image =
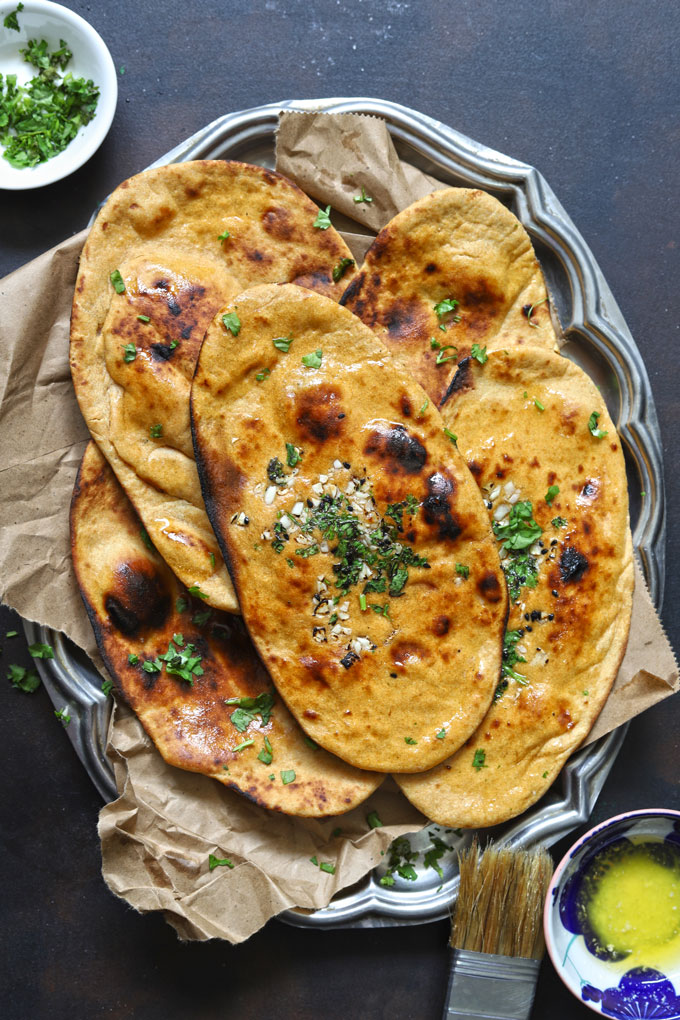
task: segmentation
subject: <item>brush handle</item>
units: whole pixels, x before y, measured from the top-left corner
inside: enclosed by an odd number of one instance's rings
[[[451,966],[443,1019],[464,1018],[468,1020],[528,1020],[533,1002],[540,964],[539,960],[480,953],[467,950],[453,949],[451,959]]]

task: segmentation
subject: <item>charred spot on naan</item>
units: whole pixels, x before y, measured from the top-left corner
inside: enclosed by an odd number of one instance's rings
[[[467,391],[474,389],[475,385],[472,360],[470,357],[464,357],[459,361],[457,370],[450,384],[439,405],[440,409],[443,409],[451,399]]]
[[[171,599],[165,587],[165,580],[149,560],[140,559],[118,564],[114,571],[112,588],[104,595],[104,606],[114,626],[126,636],[136,635],[141,630],[159,628],[163,626],[171,607]]]
[[[423,515],[425,522],[435,530],[440,541],[455,541],[461,536],[463,528],[458,516],[454,511],[456,484],[448,470],[444,469],[431,475],[426,482],[427,494],[422,504]]]
[[[371,429],[364,445],[363,453],[370,460],[378,461],[386,473],[394,475],[400,474],[417,475],[421,473],[428,459],[427,451],[417,437],[408,431],[403,424],[384,421],[371,421],[364,429]]]
[[[341,435],[345,427],[346,413],[343,408],[341,389],[325,383],[314,386],[310,386],[297,392],[295,396],[294,407],[295,420],[303,437],[315,443],[322,444]]]

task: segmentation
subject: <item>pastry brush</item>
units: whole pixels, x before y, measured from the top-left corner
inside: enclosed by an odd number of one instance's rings
[[[543,906],[553,871],[552,861],[546,849],[522,850],[489,847],[481,852],[476,838],[469,849],[459,854],[460,883],[450,939],[452,954],[450,975],[443,1017],[494,1020],[527,1020],[532,1007],[540,962],[545,948],[542,923]]]

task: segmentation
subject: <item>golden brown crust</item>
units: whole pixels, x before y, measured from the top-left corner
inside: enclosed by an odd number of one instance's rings
[[[452,188],[434,191],[398,214],[383,228],[368,251],[360,273],[349,285],[340,301],[367,324],[404,364],[438,405],[456,371],[455,353],[461,360],[475,343],[489,350],[524,344],[557,347],[546,299],[545,284],[529,238],[518,219],[495,198],[479,190]],[[434,307],[445,299],[454,299],[459,303],[453,311],[437,316]]]
[[[243,292],[232,305],[242,324],[237,342],[224,327],[220,313],[207,331],[192,388],[192,421],[198,464],[207,510],[231,573],[247,626],[262,658],[294,715],[313,739],[351,763],[380,771],[424,769],[445,757],[470,734],[486,711],[498,678],[507,600],[497,549],[479,493],[461,457],[445,434],[439,413],[378,340],[355,316],[327,299],[290,286],[262,287]],[[414,499],[415,510],[403,509],[397,539],[374,538],[372,573],[351,579],[344,596],[338,565],[353,558],[338,551],[338,536],[377,533],[389,505]],[[409,565],[396,581],[383,574],[383,588],[366,592],[366,609],[359,599],[368,580],[379,582],[378,553],[395,552],[394,541],[429,565]],[[325,538],[312,524],[312,512],[321,499],[338,527]],[[287,353],[274,346],[274,337],[292,338]],[[315,351],[322,351],[320,364],[303,364]],[[287,443],[299,456],[298,464],[289,464]],[[456,564],[470,568],[467,580],[456,570]],[[363,557],[353,559],[358,574]],[[300,526],[306,514],[309,534]]]
[[[507,496],[505,485],[517,487],[520,501],[531,500],[535,522],[543,529],[536,588],[521,586],[519,597],[511,604],[508,630],[521,632],[514,646],[527,662],[517,661],[512,668],[524,679],[510,678],[475,734],[457,754],[426,774],[395,777],[407,797],[426,815],[441,824],[470,827],[495,825],[522,812],[539,798],[556,777],[568,756],[585,739],[606,699],[625,652],[632,608],[633,566],[625,468],[620,442],[598,389],[580,369],[566,359],[541,349],[526,348],[492,352],[484,366],[473,360],[463,363],[442,414],[449,427],[457,432],[460,449],[488,500],[500,486],[490,513],[500,513]],[[608,435],[598,438],[592,435],[588,423],[593,411],[600,415],[596,425]],[[559,489],[548,504],[546,497],[552,485]]]
[[[201,599],[192,599],[154,550],[147,548],[141,535],[141,523],[95,444],[89,443],[79,472],[71,508],[72,554],[78,582],[103,657],[117,689],[130,704],[168,764],[211,776],[262,806],[294,815],[317,817],[345,812],[365,800],[379,784],[383,776],[360,772],[319,749],[313,749],[278,697],[266,725],[259,714],[241,731],[230,720],[237,706],[225,704],[228,698],[255,697],[271,690],[271,684],[238,617],[206,609]],[[194,644],[203,673],[195,675],[193,684],[167,672],[167,662],[160,671],[146,672],[142,664],[167,653],[172,640],[177,651]],[[272,762],[262,762],[257,756],[266,749],[265,736],[272,750]],[[185,599],[187,609],[177,609],[177,598]],[[139,656],[137,664],[129,664],[129,655]]]
[[[254,283],[289,281],[338,299],[355,270],[351,266],[340,283],[332,281],[333,268],[351,253],[335,230],[314,228],[318,207],[293,184],[273,171],[236,162],[204,161],[167,166],[144,172],[120,185],[100,212],[83,249],[72,310],[71,333],[71,367],[77,397],[87,425],[132,500],[155,544],[185,585],[199,583],[213,606],[238,613],[238,605],[204,512],[191,449],[188,414],[188,388],[203,332],[216,310],[240,290]],[[114,269],[122,274],[126,292],[117,295],[109,279]],[[125,362],[123,345],[137,346],[140,355],[132,362]],[[148,428],[161,424],[164,435],[152,440]],[[141,314],[151,319],[148,324],[136,318]]]

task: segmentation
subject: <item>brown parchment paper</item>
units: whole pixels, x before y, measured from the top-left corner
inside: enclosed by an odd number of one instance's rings
[[[182,938],[244,940],[277,913],[293,905],[310,910],[326,905],[335,892],[352,884],[375,866],[395,837],[421,828],[426,821],[404,798],[389,777],[366,804],[337,819],[303,820],[267,812],[208,778],[166,766],[132,712],[118,704],[112,717],[108,749],[115,771],[119,798],[101,810],[100,821],[104,876],[111,889],[139,911],[162,909]],[[79,254],[85,238],[84,230],[0,282],[0,437],[0,598],[26,618],[62,631],[101,665],[71,569],[68,512],[75,475],[88,437],[71,385],[68,361],[69,316]],[[374,235],[395,213],[442,184],[399,160],[384,122],[363,115],[283,114],[280,120],[276,167],[324,205],[329,204],[358,263]],[[678,686],[678,666],[637,567],[630,642],[617,681],[589,739],[595,739],[672,693]],[[208,854],[230,858],[235,866],[208,870]],[[385,826],[371,831],[365,817],[375,809]],[[320,872],[308,858],[335,864],[335,875]],[[363,187],[373,202],[354,203]]]

